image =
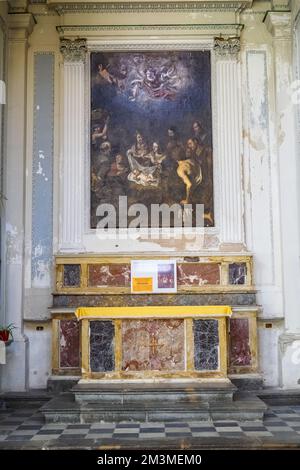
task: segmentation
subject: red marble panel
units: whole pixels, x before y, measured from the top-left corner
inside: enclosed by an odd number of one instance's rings
[[[231,366],[251,366],[251,352],[250,348],[249,325],[249,320],[246,318],[230,318],[230,362]]]
[[[130,286],[130,265],[126,264],[96,264],[88,266],[88,274],[89,280],[88,285],[91,287],[105,287],[109,286],[122,287],[126,287]]]
[[[177,265],[177,279],[178,285],[183,286],[201,286],[206,284],[215,285],[220,283],[220,265],[215,263],[181,263]]]
[[[61,320],[60,323],[59,341],[60,363],[60,368],[76,368],[80,366],[79,355],[79,322],[76,320]]]
[[[184,324],[183,320],[126,320],[122,322],[122,370],[127,371],[155,370],[162,371],[167,371],[184,370]]]

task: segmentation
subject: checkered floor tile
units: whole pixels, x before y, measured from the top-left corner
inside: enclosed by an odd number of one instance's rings
[[[269,408],[265,415],[264,423],[252,421],[246,422],[227,421],[172,423],[120,423],[64,424],[55,423],[45,424],[44,419],[38,409],[18,410],[0,410],[0,442],[7,441],[35,441],[40,440],[44,441],[56,439],[65,441],[75,439],[102,439],[106,438],[113,439],[153,439],[169,437],[187,438],[192,437],[227,437],[238,438],[243,436],[262,437],[275,437],[285,440],[291,439],[300,443],[300,406],[281,406]]]

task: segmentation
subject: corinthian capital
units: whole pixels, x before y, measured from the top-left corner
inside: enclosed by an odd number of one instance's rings
[[[237,56],[240,50],[240,41],[239,37],[231,37],[226,39],[224,38],[215,38],[214,41],[214,50],[217,55],[222,56]]]
[[[66,39],[62,38],[60,41],[60,51],[64,57],[64,61],[69,62],[84,62],[86,57],[87,48],[86,43],[86,39],[79,38],[74,40]]]

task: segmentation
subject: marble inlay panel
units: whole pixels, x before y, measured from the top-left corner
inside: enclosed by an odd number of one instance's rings
[[[247,366],[251,365],[250,335],[249,334],[249,320],[246,318],[230,318],[230,362],[231,366]]]
[[[80,265],[76,264],[67,264],[69,265],[64,265],[63,282],[64,287],[80,287]]]
[[[194,338],[194,362],[196,370],[217,370],[219,366],[219,345],[218,320],[193,320]]]
[[[184,320],[126,320],[122,322],[122,370],[127,371],[154,370],[162,371],[165,370],[184,370],[185,366],[184,355]]]
[[[247,267],[246,263],[231,263],[233,264],[229,264],[229,284],[234,285],[241,285],[245,284],[246,280],[247,271]]]
[[[90,367],[92,372],[103,372],[110,371],[114,370],[114,334],[115,336],[114,326],[113,322],[109,321],[90,321]]]
[[[108,286],[125,287],[130,286],[130,265],[126,264],[95,264],[93,265],[89,265],[88,269],[88,273],[89,281],[88,283],[89,287],[103,287]]]
[[[192,286],[201,286],[207,284],[215,285],[220,283],[220,265],[215,263],[183,263],[177,265],[177,279],[178,285],[183,286],[183,285]]]
[[[79,330],[80,332],[79,323],[77,320],[60,320],[59,341],[59,346],[60,368],[76,368],[80,366],[79,353],[79,337],[80,339]]]
[[[133,294],[91,295],[71,295],[53,294],[53,307],[64,307],[73,308],[85,306],[95,307],[104,306],[110,307],[114,306],[118,307],[123,306],[170,305],[232,305],[256,305],[256,293],[248,293],[240,292],[238,293],[229,293],[215,294],[199,293],[186,295],[186,293],[166,294],[149,294],[145,295]]]

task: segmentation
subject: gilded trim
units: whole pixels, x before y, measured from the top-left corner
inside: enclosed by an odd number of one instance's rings
[[[189,371],[194,371],[194,340],[193,323],[193,319],[189,318],[185,320],[185,332],[186,354],[186,370]]]
[[[53,319],[52,322],[52,371],[60,369],[59,358],[59,332],[60,320],[58,319]]]
[[[219,319],[218,323],[219,335],[219,369],[220,373],[224,376],[227,376],[227,334],[226,321],[226,317],[225,319],[224,317]]]
[[[90,329],[89,324],[89,320],[85,319],[82,321],[81,332],[81,353],[82,355],[81,360],[81,364],[82,376],[86,376],[84,375],[90,372],[89,349],[90,340],[89,337],[89,331]]]
[[[115,335],[115,339],[114,337],[115,345],[115,370],[117,371],[121,371],[122,369],[122,321],[120,320],[116,320],[114,321]]]

